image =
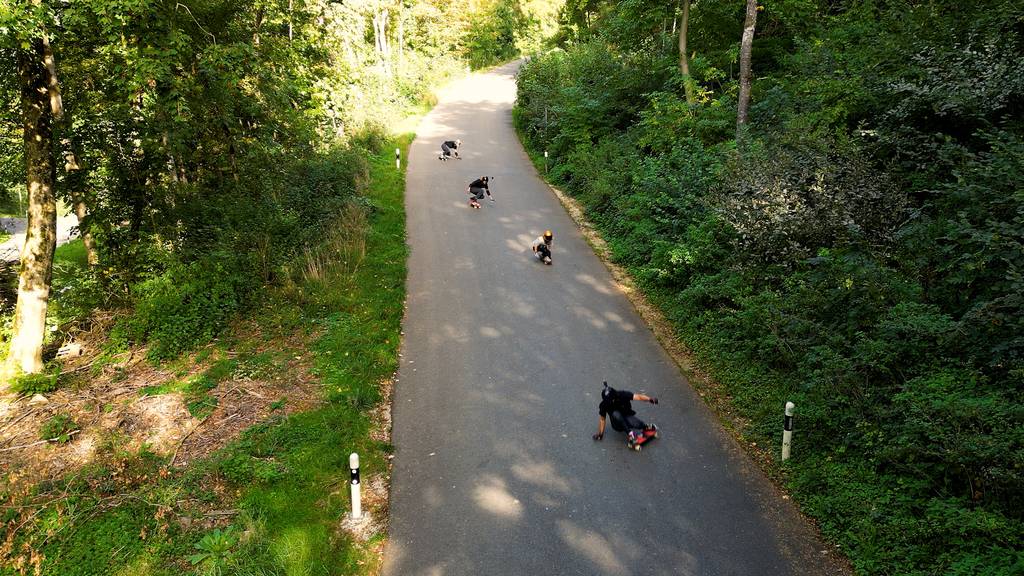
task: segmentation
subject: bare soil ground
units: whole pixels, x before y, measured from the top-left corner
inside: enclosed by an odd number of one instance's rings
[[[95,343],[100,342],[102,328],[80,337],[84,353],[65,364],[64,373],[72,375],[70,382],[51,394],[30,396],[0,395],[0,470],[7,471],[7,493],[22,493],[40,482],[59,478],[90,464],[104,464],[114,446],[120,451],[136,452],[145,445],[152,453],[173,458],[171,465],[183,467],[195,459],[206,457],[238,437],[244,430],[269,417],[274,410],[286,415],[311,409],[320,401],[320,389],[310,372],[311,358],[293,357],[267,377],[254,379],[242,374],[231,375],[206,394],[217,401],[212,411],[202,419],[191,416],[183,392],[147,393],[143,391],[200,375],[219,355],[231,358],[234,352],[215,352],[184,370],[154,366],[145,359],[145,348],[135,348],[97,369],[91,368],[100,356]],[[79,428],[67,442],[60,443],[40,438],[42,425],[58,414],[69,416]],[[266,342],[255,348],[252,353],[303,349],[312,336],[298,335],[287,341]],[[236,333],[250,331],[255,328],[243,325],[234,328]]]

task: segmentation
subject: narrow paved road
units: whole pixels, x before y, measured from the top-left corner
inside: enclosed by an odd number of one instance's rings
[[[385,554],[385,575],[766,575],[843,573],[820,552],[823,547],[721,429],[637,315],[530,164],[513,131],[510,112],[515,96],[514,64],[458,82],[424,120],[409,153],[406,202],[411,253],[404,349],[395,396],[394,433],[396,452],[393,475],[390,539]],[[658,423],[662,436],[639,454],[626,449],[622,436],[610,430],[601,444],[590,440],[598,422],[597,405],[603,379],[615,386],[659,396],[660,406],[636,405],[640,417]],[[465,185],[479,175],[492,175],[496,202],[474,211],[467,207]],[[533,259],[528,243],[546,229],[554,230],[554,266],[544,266]],[[436,157],[441,140],[462,138],[464,160],[441,163]]]
[[[0,261],[13,262],[20,260],[20,254],[24,244],[27,224],[27,218],[20,218],[2,217],[0,221],[0,229],[11,236],[5,241],[0,243]],[[57,246],[63,245],[78,236],[78,219],[73,213],[69,215],[57,218]]]

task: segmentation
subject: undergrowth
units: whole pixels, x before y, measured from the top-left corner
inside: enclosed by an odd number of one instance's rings
[[[324,265],[313,275],[299,274],[297,281],[266,292],[250,313],[259,331],[254,338],[269,342],[288,342],[285,337],[297,334],[314,338],[310,350],[277,349],[282,354],[314,354],[313,369],[323,387],[323,400],[315,410],[287,415],[280,411],[288,399],[273,402],[271,418],[245,431],[240,438],[207,459],[192,462],[183,470],[168,467],[169,456],[156,456],[145,447],[129,451],[115,436],[98,449],[96,463],[62,479],[38,485],[28,494],[0,494],[10,505],[2,509],[6,542],[0,545],[0,575],[41,573],[58,576],[220,574],[288,574],[323,575],[371,572],[377,561],[373,547],[384,535],[378,534],[365,543],[356,541],[338,527],[347,507],[348,453],[359,452],[365,477],[385,473],[390,445],[371,439],[367,409],[382,400],[379,385],[396,371],[405,282],[404,174],[395,172],[389,151],[397,145],[407,150],[411,135],[375,147],[370,160],[370,183],[365,195],[365,211],[340,217],[365,219],[365,243],[341,265]],[[208,391],[230,377],[274,374],[280,361],[272,353],[249,353],[256,343],[242,339],[230,342],[235,357],[217,356],[205,371],[189,378],[187,361],[166,364],[179,377],[167,384],[142,389],[144,395],[183,393],[193,417],[201,418],[213,409]],[[45,433],[67,434],[75,424],[64,420],[49,422]],[[210,357],[209,347],[190,359]]]

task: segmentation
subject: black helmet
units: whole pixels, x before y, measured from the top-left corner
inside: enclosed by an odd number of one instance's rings
[[[605,381],[603,391],[602,389],[601,396],[602,400],[607,400],[615,391],[613,388],[609,387],[607,381]]]

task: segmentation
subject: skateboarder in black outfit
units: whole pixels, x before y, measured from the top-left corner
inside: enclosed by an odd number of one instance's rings
[[[480,208],[479,200],[483,199],[485,193],[492,203],[494,200],[489,189],[489,176],[483,176],[468,184],[467,191],[470,195],[469,205],[474,208]]]
[[[627,432],[630,445],[636,443],[643,444],[638,441],[654,434],[657,429],[654,425],[647,425],[637,417],[631,407],[631,401],[636,400],[658,404],[658,399],[642,394],[611,388],[606,381],[601,394],[602,398],[599,408],[599,428],[593,439],[599,441],[603,439],[606,421],[606,416],[611,419],[612,428],[621,432]]]
[[[553,234],[550,230],[546,230],[543,235],[534,240],[531,246],[533,251],[538,259],[548,265],[552,264],[551,250],[553,238]]]
[[[458,138],[457,140],[451,141],[451,140],[443,142],[441,146],[442,154],[438,159],[445,161],[453,156],[458,159],[460,158],[458,150],[462,143]]]

